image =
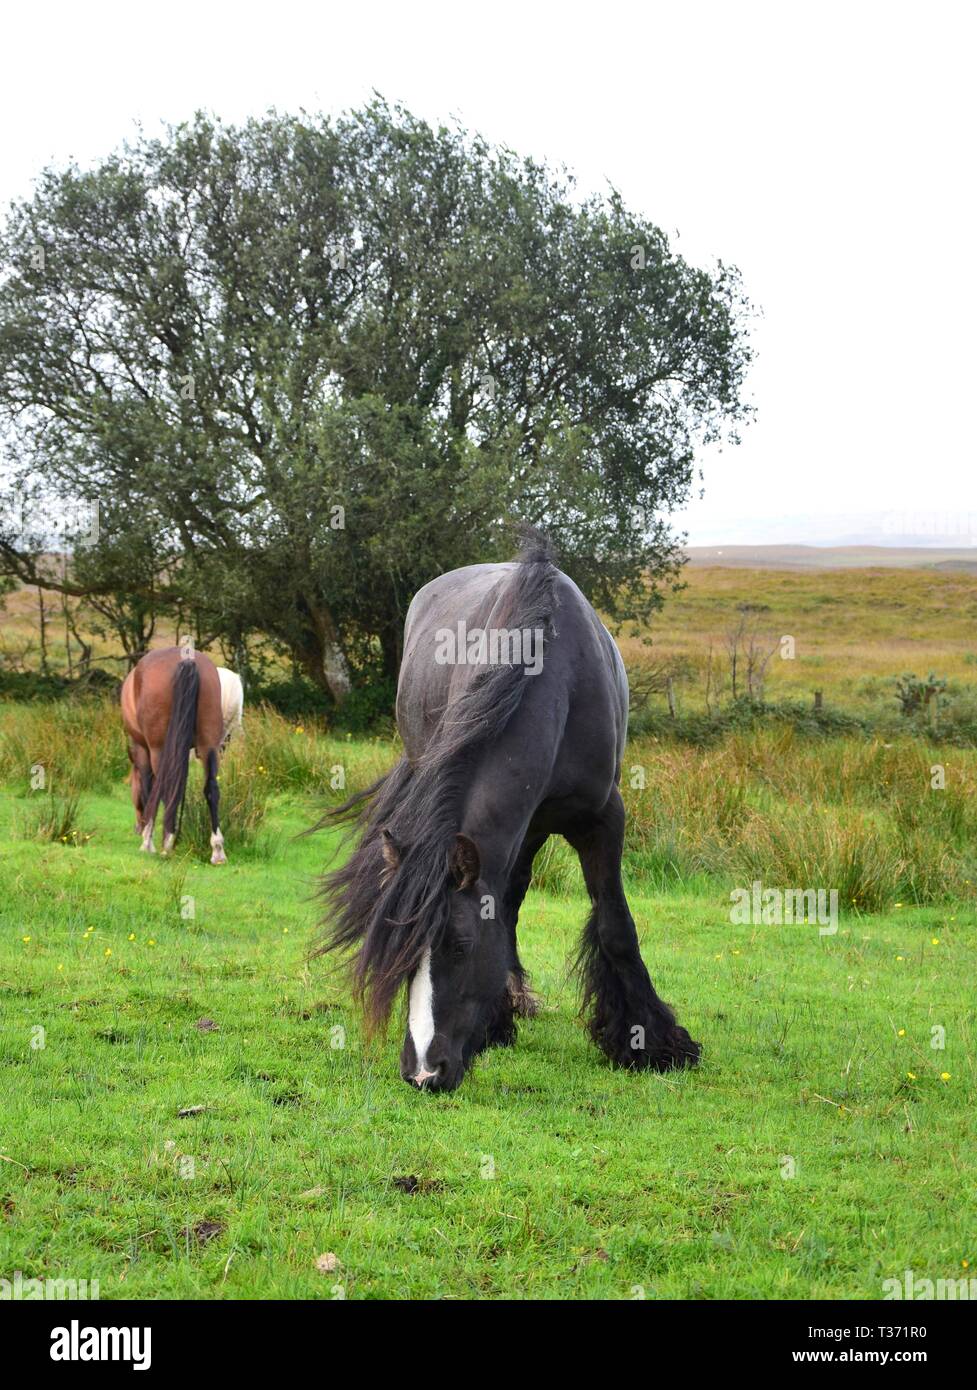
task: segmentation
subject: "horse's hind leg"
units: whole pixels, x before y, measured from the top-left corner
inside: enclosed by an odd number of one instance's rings
[[[173,804],[166,803],[164,809],[162,855],[169,855],[172,851],[176,840],[177,830],[177,819],[179,811],[179,805],[174,800]]]
[[[128,754],[131,765],[130,782],[132,799],[135,812],[135,829],[137,834],[142,835],[144,810],[148,802],[152,786],[152,769],[148,748],[131,740],[128,746]]]
[[[592,1039],[614,1063],[629,1068],[650,1068],[661,1071],[697,1063],[700,1048],[677,1023],[671,1009],[657,996],[641,957],[635,925],[624,894],[621,873],[625,813],[619,790],[615,788],[604,810],[593,821],[565,833],[579,855],[593,906],[578,953],[578,965],[582,972],[583,1007],[590,1015],[589,1026]]]
[[[214,866],[226,863],[223,838],[219,826],[219,785],[217,777],[218,767],[218,753],[213,747],[204,751],[203,760],[206,771],[204,794],[209,808],[212,831],[210,841],[212,852],[210,863]]]
[[[530,987],[528,975],[519,959],[517,941],[518,916],[531,879],[533,860],[548,836],[544,834],[528,835],[523,844],[507,885],[503,906],[503,917],[505,926],[511,937],[511,956],[512,964],[508,979],[508,988],[514,1013],[521,1017],[535,1017],[539,1010],[539,1000]]]
[[[160,748],[150,748],[148,754],[150,765],[150,773],[144,785],[145,788],[143,806],[145,808],[156,775],[161,752]],[[156,853],[153,841],[155,822],[155,808],[150,819],[143,819],[141,852]]]

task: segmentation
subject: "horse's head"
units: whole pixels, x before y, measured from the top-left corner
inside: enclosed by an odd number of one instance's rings
[[[467,835],[456,835],[449,858],[447,890],[450,895],[449,917],[440,938],[425,951],[408,984],[408,1024],[400,1061],[402,1079],[422,1089],[448,1091],[457,1088],[476,1055],[490,1044],[510,1042],[514,1036],[512,1003],[508,988],[510,953],[499,903],[482,876],[478,847]],[[400,860],[394,841],[385,835],[384,856],[392,870]]]

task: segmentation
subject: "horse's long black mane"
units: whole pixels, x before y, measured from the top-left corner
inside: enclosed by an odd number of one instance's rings
[[[422,756],[412,763],[405,755],[385,777],[326,816],[321,825],[344,821],[360,832],[359,843],[343,867],[325,877],[320,892],[327,905],[324,937],[316,953],[358,947],[350,967],[354,987],[374,1028],[386,1022],[398,990],[429,948],[436,948],[450,917],[450,856],[460,821],[462,800],[472,766],[484,748],[506,728],[519,706],[526,687],[525,667],[516,664],[482,665],[457,699],[445,708]],[[506,584],[494,618],[510,629],[541,630],[548,639],[557,601],[555,583],[558,573],[549,541],[542,533],[523,527],[518,564]],[[384,855],[385,830],[400,851],[400,866],[392,870]]]

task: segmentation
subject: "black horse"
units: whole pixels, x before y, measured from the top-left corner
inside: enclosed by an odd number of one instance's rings
[[[618,784],[626,734],[629,687],[616,644],[576,585],[556,567],[546,537],[527,531],[518,562],[473,565],[442,575],[417,592],[408,612],[396,715],[406,754],[387,776],[332,814],[359,826],[359,843],[343,867],[325,878],[323,891],[330,908],[322,951],[354,946],[353,978],[371,1028],[385,1023],[401,985],[408,983],[408,1028],[401,1056],[401,1076],[421,1089],[453,1090],[482,1048],[515,1040],[515,1015],[534,1012],[535,1003],[516,950],[517,921],[537,852],[551,834],[562,834],[577,851],[593,906],[577,956],[591,1037],[614,1063],[630,1068],[668,1069],[697,1063],[699,1048],[652,988],[620,877],[625,815]]]

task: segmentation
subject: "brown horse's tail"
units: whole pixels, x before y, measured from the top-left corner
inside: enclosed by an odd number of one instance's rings
[[[179,663],[174,674],[171,710],[164,743],[149,799],[143,815],[144,823],[152,822],[161,801],[166,808],[175,808],[175,829],[178,833],[187,783],[190,753],[196,738],[197,712],[199,692],[199,670],[193,657],[184,657]]]

